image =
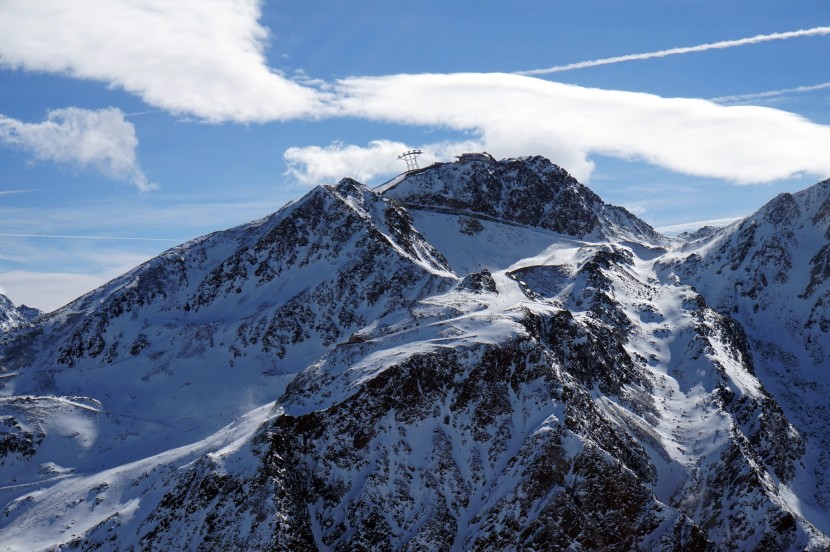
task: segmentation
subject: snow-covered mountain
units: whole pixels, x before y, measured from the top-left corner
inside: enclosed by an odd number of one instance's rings
[[[0,293],[0,335],[4,334],[3,333],[31,322],[43,314],[40,310],[23,305],[16,307],[10,299],[4,295]]]
[[[830,511],[830,354],[830,180],[825,180],[797,194],[781,194],[751,216],[728,227],[686,243],[660,262],[660,272],[665,275],[673,273],[696,288],[718,311],[727,312],[745,328],[749,340],[756,372],[788,415],[809,438],[797,493],[806,507]]]
[[[418,299],[450,286],[454,279],[437,252],[415,231],[405,210],[358,184],[347,179],[335,187],[321,187],[266,219],[189,242],[171,250],[3,340],[1,392],[15,420],[13,433],[30,450],[43,450],[34,461],[13,456],[4,463],[10,481],[33,481],[52,476],[38,467],[44,460],[74,471],[109,468],[203,438],[257,406],[277,399],[290,379],[336,343],[347,340],[351,333],[415,303]],[[66,467],[64,457],[71,456],[74,464]]]
[[[825,499],[828,427],[820,406],[813,418],[803,400],[828,404],[827,316],[830,190],[826,183],[770,204],[741,224],[672,241],[621,208],[608,205],[561,169],[540,157],[491,161],[477,160],[436,165],[408,173],[374,190],[348,179],[315,190],[266,219],[185,243],[0,341],[0,481],[0,550],[63,549],[488,550],[523,549],[632,550],[829,550],[830,506]]]

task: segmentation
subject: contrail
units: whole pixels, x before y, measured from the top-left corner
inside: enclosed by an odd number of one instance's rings
[[[826,82],[818,85],[802,86],[791,88],[735,95],[723,96],[709,99],[710,101],[722,103],[760,99],[774,97],[794,93],[803,93],[830,88],[830,82]]]
[[[520,75],[541,75],[631,61],[665,57],[669,56],[706,51],[714,49],[723,49],[778,40],[785,40],[798,37],[826,35],[830,34],[830,27],[825,26],[794,31],[761,35],[742,39],[730,40],[685,47],[680,47],[657,51],[619,56],[580,62],[546,68],[514,72]]]

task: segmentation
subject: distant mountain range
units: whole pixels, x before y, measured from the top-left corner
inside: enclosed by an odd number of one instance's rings
[[[373,190],[351,179],[316,188],[267,218],[180,245],[51,314],[23,312],[0,299],[0,550],[730,550],[830,550],[830,180],[796,194],[782,194],[751,216],[728,227],[667,238],[624,209],[607,204],[563,170],[541,156],[497,161],[473,156],[410,172]]]

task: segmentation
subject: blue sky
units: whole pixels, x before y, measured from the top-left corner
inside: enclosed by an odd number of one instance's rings
[[[780,2],[667,1],[656,2],[580,1],[448,2],[351,1],[257,2],[253,0],[134,0],[7,0],[0,4],[0,289],[15,302],[52,310],[179,242],[267,215],[315,185],[348,176],[376,185],[406,168],[396,155],[410,146],[425,150],[422,162],[449,160],[463,151],[485,149],[497,157],[542,154],[567,169],[608,201],[625,206],[659,229],[676,230],[706,221],[728,221],[752,212],[779,192],[799,190],[830,175],[830,5],[825,0]]]

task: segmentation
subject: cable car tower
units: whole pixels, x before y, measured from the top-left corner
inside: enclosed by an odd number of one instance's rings
[[[407,172],[419,169],[417,161],[417,156],[423,153],[422,151],[417,149],[413,149],[405,152],[398,156],[398,160],[402,159],[406,162],[407,166]]]

